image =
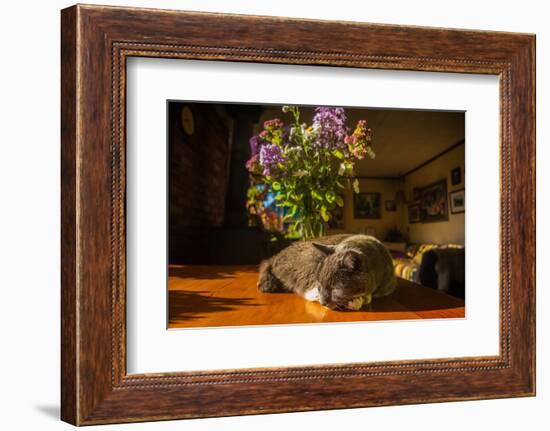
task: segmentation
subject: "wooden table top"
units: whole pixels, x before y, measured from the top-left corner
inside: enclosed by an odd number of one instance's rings
[[[258,273],[256,266],[170,266],[168,286],[169,292],[169,328],[186,328],[305,323],[351,322],[368,321],[455,318],[465,318],[464,301],[423,286],[398,278],[398,287],[393,294],[385,298],[373,299],[373,302],[359,311],[337,311],[331,310],[317,303],[307,302],[296,294],[286,293],[264,293],[257,290],[256,285]]]

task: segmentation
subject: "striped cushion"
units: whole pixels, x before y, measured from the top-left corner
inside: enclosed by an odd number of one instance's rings
[[[457,244],[411,244],[406,248],[405,257],[393,257],[394,269],[395,275],[410,281],[419,282],[419,273],[418,273],[424,254],[425,253],[433,249],[460,248],[464,248],[464,246]]]
[[[413,260],[405,258],[398,258],[393,260],[394,266],[394,271],[396,276],[412,281],[418,281],[418,275],[419,265],[414,262]]]

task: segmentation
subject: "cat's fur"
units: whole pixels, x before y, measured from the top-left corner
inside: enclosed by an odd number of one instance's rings
[[[311,301],[318,300],[321,304],[334,309],[351,309],[350,302],[359,297],[363,297],[366,303],[370,303],[372,297],[381,297],[391,294],[395,289],[396,283],[391,256],[382,243],[375,238],[367,235],[342,234],[326,236],[312,241],[296,242],[269,259],[263,261],[260,266],[258,288],[265,292],[294,292]]]

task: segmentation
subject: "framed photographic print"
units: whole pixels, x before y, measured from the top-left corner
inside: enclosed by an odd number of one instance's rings
[[[419,223],[421,220],[421,214],[420,205],[418,204],[412,204],[408,206],[408,222],[411,223]]]
[[[461,183],[462,181],[461,168],[459,167],[455,167],[451,172],[451,184],[453,185],[457,185]]]
[[[361,192],[354,195],[354,218],[379,219],[381,216],[381,194],[377,192]]]
[[[465,189],[459,189],[461,190],[456,190],[449,193],[450,204],[451,210],[451,214],[465,213]]]
[[[320,265],[338,256],[334,246],[343,247],[349,243],[348,258],[366,259],[366,255],[356,254],[351,250],[376,248],[378,241],[366,236],[377,236],[373,226],[364,227],[365,235],[357,234],[354,227],[346,229],[343,221],[350,193],[355,197],[354,211],[362,218],[381,218],[381,193],[362,192],[352,173],[367,169],[378,147],[377,163],[387,167],[392,158],[372,141],[373,129],[366,126],[366,118],[381,138],[386,135],[396,120],[419,115],[416,111],[390,112],[372,108],[208,102],[169,100],[167,104],[168,248],[168,329],[241,327],[268,325],[318,324],[411,319],[410,313],[397,311],[431,306],[430,315],[418,312],[424,318],[464,318],[464,298],[436,296],[406,280],[396,280],[393,275],[393,262],[385,250],[370,253],[370,272],[382,272],[375,304],[369,290],[360,295],[363,284],[356,286],[349,280],[340,298],[329,297],[323,289],[310,286],[329,286],[316,275]],[[186,133],[185,113],[193,113],[193,134]],[[354,130],[340,141],[330,135],[337,124],[337,131]],[[396,202],[386,200],[386,209],[396,212]],[[132,231],[136,217],[128,214],[128,225]],[[132,158],[129,154],[127,173],[133,173]],[[393,238],[401,238],[396,224],[393,228]],[[338,271],[338,267],[326,272],[329,279]],[[423,112],[426,119],[441,113]],[[376,269],[375,256],[384,259]],[[130,207],[140,199],[129,198]],[[383,217],[385,222],[398,218]],[[143,268],[152,258],[145,258]],[[153,160],[154,153],[144,159]],[[334,172],[332,166],[343,167]],[[380,119],[391,126],[384,127]],[[432,306],[439,302],[439,310]]]
[[[422,188],[421,195],[420,209],[421,211],[421,222],[432,222],[448,220],[448,209],[447,184],[446,179],[444,179]]]
[[[82,5],[61,11],[62,130],[61,418],[71,424],[84,425],[526,396],[535,394],[535,326],[534,35]],[[434,255],[452,254],[465,265],[455,279],[469,300],[446,293],[444,274],[433,285],[419,276],[429,244]],[[468,231],[461,216],[448,218],[447,198],[453,211],[460,208],[460,193],[448,198],[445,179],[455,166],[467,166]],[[406,233],[415,254],[396,254],[380,241],[392,228]],[[397,199],[395,211],[381,211],[381,196],[411,195],[422,186],[418,207]],[[416,223],[421,216],[440,223]],[[344,220],[339,232],[330,230]]]

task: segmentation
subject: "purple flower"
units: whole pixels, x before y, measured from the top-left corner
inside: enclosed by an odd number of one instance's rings
[[[254,135],[249,141],[250,147],[250,152],[252,158],[258,154],[261,141],[258,135]]]
[[[346,119],[344,108],[324,107],[319,107],[315,109],[316,114],[313,119],[313,129],[317,132],[317,137],[315,141],[316,145],[330,150],[339,149],[347,153],[347,147],[343,141],[347,134]]]
[[[259,158],[261,159],[259,160],[260,164],[263,168],[263,174],[266,176],[271,176],[276,170],[278,164],[284,162],[284,158],[282,154],[281,149],[279,146],[272,144],[265,144],[260,147]]]

